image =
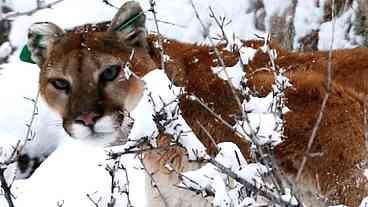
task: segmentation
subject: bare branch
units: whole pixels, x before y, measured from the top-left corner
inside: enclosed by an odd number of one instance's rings
[[[166,24],[182,28],[187,28],[187,26],[171,22],[163,20],[157,19],[157,22],[160,23]],[[147,20],[151,21],[155,21],[155,19],[151,18],[147,18]]]
[[[196,97],[193,95],[192,94],[189,98],[189,99],[197,102],[198,103],[213,116],[219,121],[223,124],[235,134],[240,137],[242,137],[245,142],[246,142],[247,138],[242,134],[235,130],[233,126],[225,120],[218,114],[208,107],[207,104],[206,104],[197,97]],[[260,145],[256,139],[251,139],[257,136],[252,136],[243,129],[244,130],[244,134],[250,138],[254,144],[258,146]]]
[[[0,17],[0,20],[4,19],[8,19],[13,18],[20,16],[28,16],[32,15],[37,12],[44,9],[48,9],[51,8],[55,5],[65,0],[56,0],[56,1],[43,5],[39,5],[35,8],[31,10],[23,12],[11,12],[7,14],[2,17]]]
[[[211,141],[214,146],[215,146],[216,152],[217,154],[220,150],[218,148],[217,144],[213,137],[212,136],[204,126],[197,120],[197,124],[200,126],[201,130],[203,130],[207,136]]]
[[[12,154],[9,158],[9,159],[0,164],[1,166],[8,165],[17,161],[19,156],[20,156],[24,149],[27,142],[33,139],[36,134],[33,132],[32,127],[33,124],[37,115],[38,115],[38,109],[37,105],[40,94],[40,91],[38,91],[36,95],[35,99],[30,99],[25,97],[26,100],[31,101],[33,105],[33,109],[32,114],[30,120],[26,125],[27,130],[22,144],[22,142],[20,139],[17,143]]]
[[[14,207],[13,199],[12,198],[11,189],[10,184],[9,186],[5,178],[4,173],[6,169],[7,168],[0,168],[0,179],[1,187],[4,193],[4,196],[7,202],[9,207]]]
[[[332,29],[330,49],[329,48],[328,64],[326,70],[326,93],[324,96],[318,117],[312,131],[312,133],[309,139],[306,151],[305,152],[300,166],[297,173],[296,180],[297,181],[299,181],[302,172],[309,156],[311,152],[311,148],[315,139],[316,135],[321,123],[326,106],[329,97],[331,92],[332,72],[332,53],[334,41],[335,27],[335,0],[332,0],[331,12],[332,18]]]
[[[227,72],[225,63],[222,57],[221,56],[219,51],[212,39],[213,38],[208,38],[209,41],[214,50],[215,53],[217,57],[220,62],[220,66],[222,67],[222,71],[224,72],[226,79],[227,84],[230,86],[231,91],[240,110],[242,114],[242,117],[244,117],[247,115],[243,112],[240,99],[233,85],[230,80],[228,72]],[[205,31],[209,30],[206,28],[204,23],[200,17],[198,12],[192,0],[190,0],[191,5],[195,13],[196,17],[201,25],[204,31]]]
[[[159,195],[165,207],[169,207],[169,206],[166,200],[158,186],[158,184],[156,180],[154,179],[153,174],[154,173],[149,172],[143,161],[143,157],[142,156],[144,155],[140,154],[139,153],[138,157],[142,165],[144,170],[147,175],[148,176],[149,176],[151,181],[151,185],[155,188]]]
[[[220,171],[221,172],[229,176],[249,189],[253,192],[257,193],[271,201],[275,202],[277,204],[284,206],[294,206],[290,204],[290,203],[283,200],[277,195],[273,193],[272,189],[267,188],[267,186],[263,186],[262,188],[259,188],[253,184],[242,178],[237,174],[224,166],[213,158],[209,157],[207,161],[217,167]]]
[[[153,0],[149,0],[150,6],[150,7],[149,11],[152,12],[154,19],[156,29],[158,40],[159,48],[158,48],[160,53],[161,59],[161,69],[165,71],[165,63],[164,50],[163,46],[162,37],[159,30],[157,18],[155,8],[155,1]]]
[[[88,194],[87,192],[86,196],[93,204],[95,207],[99,207],[99,204],[98,204],[101,199],[100,197],[100,199],[96,201],[92,198],[91,194]]]
[[[57,207],[62,207],[64,204],[64,200],[60,200],[62,201],[57,201]]]
[[[226,18],[224,17],[217,17],[214,12],[212,8],[213,7],[209,7],[210,13],[210,17],[213,18],[216,24],[220,29],[222,34],[221,36],[223,37],[221,37],[225,42],[223,43],[227,46],[229,42],[229,41],[225,32],[224,28],[227,24],[231,23],[231,19],[229,22],[226,22]]]
[[[102,2],[111,7],[117,9],[118,9],[120,8],[114,5],[110,2],[108,1],[110,0],[102,0]]]
[[[113,159],[115,159],[117,157],[128,154],[138,154],[151,151],[168,150],[168,149],[177,147],[178,145],[179,144],[175,143],[174,144],[166,146],[152,147],[144,148],[137,150],[129,150],[122,152],[108,152],[108,156],[109,156]]]

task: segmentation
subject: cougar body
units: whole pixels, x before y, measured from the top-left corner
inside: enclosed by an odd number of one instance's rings
[[[135,108],[143,93],[144,85],[139,78],[162,65],[157,36],[146,34],[144,15],[140,6],[133,2],[127,2],[119,11],[110,24],[97,25],[94,29],[89,25],[67,33],[52,23],[36,23],[30,27],[28,45],[32,54],[32,58],[40,67],[40,88],[41,94],[51,108],[58,112],[62,118],[64,128],[73,138],[89,140],[103,145],[122,144],[126,142],[122,125],[124,116]],[[363,127],[363,98],[367,91],[366,83],[368,72],[368,49],[353,49],[334,52],[332,61],[334,74],[330,94],[321,124],[311,151],[321,155],[308,158],[299,187],[310,193],[309,197],[315,199],[318,195],[332,204],[341,203],[357,207],[363,197],[367,195],[367,179],[363,174],[366,165],[366,151]],[[307,53],[291,53],[275,46],[279,54],[276,63],[287,70],[286,74],[293,84],[293,88],[286,90],[286,97],[291,111],[285,115],[285,141],[274,149],[280,166],[286,174],[293,178],[298,170],[325,94],[325,68],[327,64],[327,52]],[[163,49],[170,59],[166,64],[165,71],[174,84],[185,88],[187,93],[194,94],[200,98],[231,124],[235,123],[234,115],[240,113],[233,95],[227,83],[212,72],[212,67],[219,66],[219,61],[214,52],[214,47],[184,43],[164,38]],[[149,206],[164,206],[164,201],[170,206],[210,206],[211,202],[191,192],[175,187],[179,181],[176,175],[166,172],[160,160],[167,153],[174,154],[181,158],[184,170],[195,169],[198,165],[187,161],[185,153],[179,150],[169,152],[164,150],[145,153],[144,160],[149,172],[155,172],[154,177],[160,188],[165,201],[161,200],[155,188],[147,189]],[[217,143],[227,141],[236,143],[249,159],[249,144],[216,119],[197,102],[181,97],[180,107],[187,122],[207,148],[209,153],[215,153],[216,147],[198,125],[198,121],[207,129]],[[268,94],[274,79],[272,72],[256,72],[270,66],[267,56],[260,50],[244,69],[248,76],[248,85],[261,95]],[[218,49],[226,65],[232,66],[239,61],[239,56],[219,45]],[[260,42],[244,42],[244,46],[259,48]],[[132,24],[126,24],[132,15],[138,20]],[[124,73],[126,67],[130,68],[136,75]]]

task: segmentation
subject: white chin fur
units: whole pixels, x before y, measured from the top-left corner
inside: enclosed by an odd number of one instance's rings
[[[119,128],[119,127],[115,122],[111,116],[104,116],[95,124],[94,129],[96,133],[112,133],[116,132]]]
[[[87,127],[80,124],[73,123],[71,127],[71,133],[73,137],[77,139],[93,145],[106,146],[110,145],[117,141],[120,135],[121,135],[120,131],[120,127],[116,126],[116,125],[111,116],[106,116],[102,118],[95,124],[94,129],[95,132],[93,134],[91,129]]]

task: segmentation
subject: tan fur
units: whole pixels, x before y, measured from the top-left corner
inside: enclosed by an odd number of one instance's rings
[[[180,183],[179,174],[181,172],[198,169],[201,165],[197,162],[188,162],[184,148],[177,147],[166,150],[157,150],[145,153],[144,156],[144,164],[148,171],[152,173],[152,177],[146,176],[146,194],[148,198],[148,206],[166,206],[165,203],[172,207],[194,207],[199,206],[204,207],[208,207],[212,206],[211,202],[211,198],[204,198],[199,194],[178,187],[177,185]],[[169,146],[165,143],[169,141],[167,137],[163,136],[160,139],[160,146]],[[156,181],[157,188],[152,188],[152,180]],[[168,169],[164,166],[167,164],[175,170]]]
[[[123,66],[129,59],[129,55],[126,48],[118,41],[116,41],[116,35],[107,32],[105,33],[95,33],[91,34],[85,33],[69,33],[52,46],[48,59],[44,63],[40,75],[40,85],[41,93],[50,106],[55,109],[62,115],[66,130],[79,114],[85,112],[93,111],[100,107],[104,109],[104,114],[110,114],[114,113],[118,110],[131,110],[137,102],[143,89],[143,85],[138,82],[135,77],[131,77],[131,79],[122,81],[115,81],[103,86],[98,82],[98,75],[109,66],[116,64]],[[68,95],[54,88],[50,83],[50,80],[60,78],[68,80],[71,85],[71,94]],[[132,61],[132,64],[137,64],[137,60],[142,52],[137,49],[135,57]],[[121,79],[124,79],[123,73],[120,73]],[[102,90],[98,94],[97,90]],[[139,66],[144,67],[144,65]]]
[[[96,81],[96,75],[108,65],[127,63],[133,47],[136,53],[130,62],[132,70],[139,76],[143,76],[153,69],[160,68],[160,52],[155,46],[158,38],[152,34],[136,45],[128,45],[117,32],[106,31],[107,27],[101,30],[82,32],[71,32],[50,43],[48,55],[41,64],[40,84],[41,92],[49,105],[58,111],[63,118],[66,129],[76,115],[86,110],[93,110],[97,103],[101,105],[106,113],[118,113],[119,110],[130,109],[140,97],[142,86],[135,80],[115,81],[101,89]],[[330,203],[342,203],[356,207],[363,197],[368,195],[368,184],[361,168],[366,168],[366,151],[363,133],[362,97],[367,93],[368,63],[368,49],[336,50],[333,56],[333,65],[334,75],[331,94],[317,137],[312,147],[312,152],[320,152],[324,156],[309,158],[300,183],[308,183],[307,188],[326,197]],[[287,70],[287,75],[293,83],[293,89],[289,89],[286,94],[291,112],[286,114],[285,141],[276,148],[276,155],[283,171],[291,177],[295,175],[298,169],[318,113],[325,90],[324,86],[327,52],[305,53],[290,53],[274,44],[279,54],[276,63]],[[212,47],[182,43],[165,38],[163,47],[165,52],[170,58],[165,71],[174,83],[185,88],[188,93],[199,97],[231,124],[235,123],[234,117],[239,111],[229,86],[212,72],[211,67],[219,64]],[[197,124],[198,120],[207,129],[217,142],[230,141],[236,143],[245,155],[249,157],[249,144],[237,136],[194,101],[181,97],[180,106],[184,117],[195,133],[208,148],[209,153],[215,153],[215,147],[212,142]],[[165,196],[173,196],[170,203],[178,203],[181,197],[188,205],[194,193],[174,188],[178,181],[175,175],[166,173],[163,168],[164,162],[160,161],[163,156],[169,162],[177,158],[182,160],[184,169],[191,169],[196,166],[181,157],[183,153],[162,150],[158,152],[147,152],[144,160],[150,172],[154,172],[158,183],[163,183]],[[259,51],[255,57],[245,68],[248,72],[249,86],[263,95],[269,92],[273,77],[271,73],[254,71],[269,66],[268,56]],[[72,85],[72,93],[68,95],[62,94],[50,85],[49,80],[56,77],[68,79]],[[238,55],[230,53],[219,46],[220,53],[229,67],[238,61]],[[258,41],[244,42],[244,45],[258,48],[262,43]],[[155,206],[160,206],[158,198],[150,198],[149,202]],[[104,95],[96,95],[98,90]]]
[[[318,175],[322,194],[326,194],[334,203],[341,203],[357,205],[365,194],[367,182],[358,168],[359,164],[363,162],[366,154],[362,129],[362,109],[357,92],[365,93],[366,89],[363,79],[365,66],[356,68],[349,64],[353,68],[351,73],[344,75],[335,70],[335,79],[332,93],[322,125],[312,151],[323,152],[324,156],[309,159],[303,177],[307,183],[315,183],[311,189],[316,190],[317,183],[316,177]],[[288,173],[295,174],[300,163],[324,93],[324,65],[326,61],[325,53],[315,54],[288,54],[279,57],[277,63],[282,67],[289,68],[289,76],[295,87],[287,92],[288,106],[292,111],[286,115],[286,141],[277,148],[277,156],[283,169]],[[59,71],[48,72],[45,67],[41,74],[41,90],[47,102],[67,118],[66,105],[70,104],[63,95],[56,95],[47,82],[47,78],[57,75],[70,79],[78,84],[74,106],[87,107],[90,101],[94,99],[93,95],[95,91],[89,84],[93,79],[88,70],[84,77],[77,75],[75,69],[80,67],[76,61],[77,54],[83,54],[86,61],[83,67],[94,72],[101,68],[96,66],[116,61],[127,61],[129,54],[124,48],[109,48],[101,44],[105,35],[110,36],[102,33],[84,33],[89,52],[86,48],[72,47],[80,44],[80,34],[70,34],[63,40],[62,45],[67,45],[66,52],[61,45],[43,66],[51,65]],[[167,66],[167,72],[174,82],[185,87],[189,93],[193,93],[202,98],[227,120],[233,124],[232,115],[238,112],[234,99],[228,87],[224,82],[211,72],[211,65],[215,66],[213,55],[209,55],[211,48],[180,43],[169,39],[164,46],[167,53],[172,61]],[[247,156],[248,145],[215,119],[199,105],[187,99],[181,99],[181,106],[184,116],[195,132],[212,153],[214,148],[211,142],[195,123],[199,120],[215,138],[216,142],[229,141],[236,142]],[[138,48],[132,63],[132,67],[137,74],[141,76],[160,66],[158,51],[151,46],[148,51]],[[111,98],[106,100],[105,110],[112,112],[116,108],[125,104],[121,97],[135,91],[134,87],[127,92],[126,85],[111,85]],[[273,76],[266,73],[256,73],[250,80],[250,85],[264,93],[269,91]],[[363,49],[336,52],[336,55],[342,55],[343,61],[334,63],[335,69],[348,60],[365,62],[362,55],[368,51]],[[171,186],[178,183],[177,178],[172,175],[157,173],[159,181]],[[146,162],[153,164],[159,159],[159,155],[147,155]],[[97,58],[93,61],[102,61],[99,65],[87,61],[89,56]],[[156,40],[155,36],[149,36],[148,45],[153,45]],[[226,57],[227,62],[233,64],[238,59],[234,55],[233,59]],[[174,195],[183,191],[172,188],[168,192]],[[255,60],[248,65],[256,70],[257,55]],[[150,171],[155,172],[159,166],[148,165]],[[193,63],[193,57],[199,58],[199,63]],[[318,61],[312,65],[310,61]],[[313,65],[321,65],[314,69]],[[160,202],[153,198],[152,202]],[[224,56],[229,55],[224,50]],[[62,59],[59,54],[65,54]],[[350,53],[356,54],[351,58]],[[69,75],[64,75],[63,70]]]

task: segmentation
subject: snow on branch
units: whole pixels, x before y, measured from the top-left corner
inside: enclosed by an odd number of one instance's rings
[[[7,202],[9,207],[14,207],[13,197],[14,197],[11,193],[11,183],[14,181],[15,175],[9,175],[5,178],[5,171],[11,171],[7,174],[16,173],[10,170],[15,166],[13,166],[19,159],[26,145],[29,141],[33,140],[37,133],[32,129],[35,119],[38,114],[38,106],[37,106],[40,93],[38,91],[34,99],[25,97],[26,100],[30,101],[33,105],[33,110],[29,121],[26,125],[26,132],[24,138],[20,138],[14,146],[6,144],[0,146],[0,178],[1,188],[4,194],[4,196]]]
[[[178,105],[179,101],[178,97],[183,95],[186,91],[173,85],[162,70],[154,70],[147,74],[143,79],[145,82],[145,91],[141,101],[136,108],[131,114],[134,123],[129,136],[129,140],[136,140],[135,143],[141,143],[146,137],[153,148],[140,149],[130,151],[123,147],[121,151],[112,152],[111,155],[118,156],[128,153],[141,153],[149,150],[161,149],[156,139],[159,134],[168,134],[172,138],[171,143],[168,147],[180,145],[184,147],[188,154],[189,160],[196,160],[200,162],[210,162],[200,169],[179,174],[182,181],[182,187],[199,192],[206,192],[215,195],[213,203],[216,206],[227,206],[237,203],[254,201],[257,199],[247,196],[237,197],[233,195],[245,194],[241,192],[253,192],[253,195],[260,195],[266,199],[273,200],[280,204],[288,203],[277,196],[292,198],[292,205],[295,205],[295,197],[291,196],[290,189],[276,190],[274,193],[274,185],[265,182],[266,178],[262,178],[273,174],[272,165],[266,166],[260,163],[253,163],[247,164],[239,149],[233,144],[229,143],[218,144],[219,151],[216,158],[212,158],[206,153],[206,149],[194,134],[181,115],[181,111]],[[197,98],[193,96],[188,97],[198,101],[209,110],[212,110]],[[229,187],[228,178],[235,180],[237,184]],[[230,129],[235,130],[235,128],[224,120],[222,120]],[[212,111],[213,115],[221,121],[221,117]],[[275,192],[284,192],[278,196]],[[278,80],[279,84],[286,82]],[[251,176],[249,172],[254,172]]]
[[[243,65],[242,61],[247,62],[255,52],[253,49],[250,54],[246,48],[240,48],[240,53],[244,50],[246,55],[240,54],[240,58],[239,63],[231,68],[226,68],[224,62],[218,52],[216,54],[216,46],[206,32],[206,28],[199,15],[193,2],[190,2],[198,20],[202,26],[204,33],[204,37],[208,37],[210,43],[215,50],[215,53],[220,62],[222,69],[214,69],[214,72],[218,73],[222,79],[226,80],[232,90],[235,99],[239,105],[241,115],[234,127],[225,121],[197,97],[191,96],[190,98],[200,103],[203,108],[210,112],[216,119],[221,121],[226,127],[235,129],[235,132],[245,139],[251,142],[253,151],[256,159],[261,163],[265,164],[266,167],[273,170],[269,172],[271,178],[271,182],[276,191],[281,197],[288,192],[291,193],[290,189],[283,186],[285,182],[286,178],[282,178],[277,170],[278,168],[274,160],[272,151],[273,147],[282,142],[283,126],[283,114],[287,112],[288,110],[285,103],[284,96],[285,89],[290,86],[288,79],[283,75],[283,71],[276,66],[274,61],[276,58],[276,51],[269,48],[269,37],[265,38],[264,52],[268,53],[273,67],[271,68],[275,75],[275,81],[272,92],[268,97],[268,110],[260,113],[250,113],[246,110],[248,101],[245,98],[242,104],[240,104],[240,100],[235,90],[235,88],[242,91],[242,94],[247,94],[249,89],[241,87],[246,80],[244,72],[242,74]],[[234,74],[229,73],[237,70],[241,71]],[[297,204],[302,205],[300,202],[296,202]],[[214,16],[213,11],[210,15]],[[296,199],[293,195],[292,199]],[[224,73],[221,76],[220,72]]]
[[[56,5],[57,4],[65,0],[57,0],[50,3],[44,4],[37,3],[37,7],[28,11],[20,12],[11,12],[6,14],[2,16],[0,16],[0,20],[7,19],[9,19],[21,16],[28,16],[32,15],[37,12],[44,9],[49,9]]]
[[[288,111],[285,102],[285,91],[290,85],[282,69],[277,66],[274,61],[277,56],[276,51],[269,47],[269,36],[265,37],[263,50],[269,55],[275,79],[271,92],[268,96],[261,98],[251,96],[246,85],[244,66],[254,55],[257,50],[237,45],[237,50],[230,50],[234,52],[239,52],[240,59],[234,67],[227,67],[209,33],[199,16],[193,1],[190,2],[198,20],[203,28],[203,36],[209,39],[221,66],[211,70],[227,82],[238,105],[240,114],[236,118],[236,124],[231,124],[226,121],[198,97],[188,94],[183,89],[173,85],[164,72],[166,55],[163,49],[161,36],[158,25],[161,21],[156,18],[155,0],[149,0],[150,7],[158,36],[158,46],[161,57],[161,70],[153,70],[142,79],[146,82],[144,94],[136,109],[129,114],[123,114],[127,121],[127,126],[132,124],[128,138],[128,143],[123,146],[113,147],[107,152],[111,159],[105,166],[111,178],[111,193],[107,203],[107,207],[132,206],[129,197],[129,179],[126,167],[120,159],[122,155],[131,154],[141,154],[148,151],[167,149],[172,147],[181,146],[185,148],[190,160],[201,162],[202,167],[194,171],[178,172],[182,183],[178,186],[205,195],[214,195],[213,205],[221,207],[226,206],[253,206],[266,205],[293,206],[303,206],[290,186],[286,186],[287,178],[281,177],[273,156],[273,150],[276,145],[282,142],[283,130],[283,115]],[[237,135],[252,144],[254,162],[247,162],[238,147],[232,143],[215,143],[214,139],[199,122],[198,123],[217,148],[217,154],[214,158],[207,154],[205,146],[201,143],[183,117],[179,105],[179,99],[182,95],[197,102],[207,111]],[[221,31],[217,38],[228,44],[230,40],[226,35],[225,27],[231,20],[216,15],[214,11],[210,6],[209,11],[210,18],[214,21]],[[49,8],[63,0],[59,0],[43,5],[38,4],[37,8],[26,12],[14,12],[1,16],[0,20],[12,18],[22,15],[31,15],[39,10]],[[13,207],[9,182],[4,181],[4,169],[0,167],[0,175],[1,185],[10,207]],[[5,166],[14,162],[16,156],[25,145],[19,142],[10,155],[11,159],[7,159],[4,163]],[[159,146],[157,138],[160,134],[168,134],[171,139],[169,146]],[[31,121],[27,126],[26,141],[34,136],[31,126],[34,118],[37,114],[37,108],[35,108]],[[88,199],[96,206],[100,206],[100,197],[95,199],[92,194],[87,194]],[[0,52],[10,50],[6,45],[0,47]],[[108,6],[116,7],[107,0],[101,0]],[[151,175],[152,185],[156,186],[154,179]],[[60,202],[56,206],[63,206],[65,202]]]

